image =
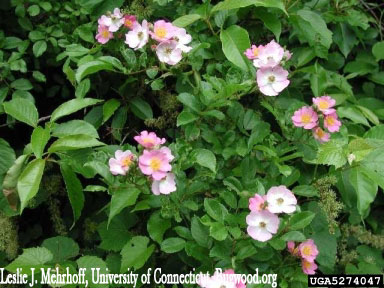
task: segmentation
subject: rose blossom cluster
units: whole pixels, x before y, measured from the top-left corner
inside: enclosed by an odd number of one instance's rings
[[[198,284],[200,287],[207,288],[225,287],[228,288],[246,288],[246,284],[240,281],[239,283],[236,279],[235,274],[235,273],[233,269],[227,269],[223,273],[219,273],[217,270],[211,277],[203,277],[199,283]]]
[[[319,252],[317,248],[317,247],[312,239],[308,239],[307,241],[301,243],[296,247],[295,248],[295,243],[292,241],[288,241],[287,246],[288,250],[293,256],[301,258],[303,272],[306,274],[311,275],[315,274],[315,271],[318,267],[315,262],[315,260]]]
[[[169,147],[161,146],[167,141],[163,138],[159,138],[154,132],[141,131],[140,135],[135,136],[134,140],[140,144],[144,148],[143,152],[138,159],[138,167],[143,174],[149,176],[152,180],[152,191],[154,195],[167,194],[176,191],[175,175],[171,173],[172,167],[170,163],[174,158]],[[115,158],[109,159],[109,164],[110,172],[114,175],[126,175],[137,159],[135,155],[129,150],[125,151],[117,150],[115,153]]]
[[[258,68],[257,73],[257,82],[259,89],[264,95],[271,96],[276,96],[289,85],[290,82],[287,78],[289,72],[281,67],[282,61],[286,61],[290,59],[292,55],[288,50],[284,50],[279,44],[273,40],[264,46],[262,45],[257,46],[253,45],[248,49],[244,53],[248,59],[252,60],[255,67]]]
[[[263,196],[257,194],[253,197],[249,199],[249,208],[251,212],[246,218],[246,222],[248,226],[247,231],[250,236],[254,239],[263,242],[270,240],[274,234],[278,231],[280,221],[277,214],[282,213],[293,213],[296,209],[297,200],[293,193],[284,185],[271,187],[268,191],[267,194]]]
[[[341,124],[338,118],[336,111],[333,107],[336,105],[336,101],[329,96],[320,96],[322,97],[313,98],[313,103],[315,108],[309,106],[305,106],[294,112],[292,119],[293,124],[297,127],[302,127],[305,129],[312,130],[314,138],[321,143],[328,142],[330,139],[330,134],[339,131]],[[323,126],[331,133],[327,133],[320,127],[319,122],[319,118],[322,119],[323,117]]]
[[[155,50],[159,60],[160,61],[170,65],[174,65],[181,61],[183,53],[187,53],[193,48],[187,45],[192,41],[192,37],[188,34],[184,28],[175,27],[172,23],[163,20],[159,20],[152,24],[144,20],[140,23],[134,15],[123,15],[119,8],[115,8],[113,13],[101,16],[98,21],[98,31],[96,38],[99,43],[104,44],[113,38],[113,33],[119,30],[122,26],[128,29],[127,33],[125,35],[125,43],[131,48],[135,50],[142,48],[147,44],[150,38],[151,38],[157,43],[151,46]]]

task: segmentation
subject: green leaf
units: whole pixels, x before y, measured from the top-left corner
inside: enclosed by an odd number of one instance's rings
[[[76,98],[84,98],[84,97],[88,92],[90,89],[90,80],[88,78],[81,81],[76,88],[75,94]]]
[[[94,288],[108,288],[109,286],[105,284],[98,284],[94,283],[92,275],[93,275],[92,269],[99,268],[100,268],[99,273],[101,274],[105,274],[104,277],[108,277],[107,265],[106,264],[101,258],[94,256],[84,256],[76,260],[79,269],[84,267],[85,271],[85,277],[84,279],[89,282],[89,287]]]
[[[190,112],[186,111],[183,111],[178,115],[177,120],[177,125],[178,127],[181,126],[191,123],[197,120],[198,118],[198,116]]]
[[[33,53],[35,57],[39,57],[45,52],[47,48],[47,44],[46,41],[42,40],[41,40],[34,43],[33,48]]]
[[[216,158],[214,154],[210,150],[204,149],[198,149],[194,150],[196,157],[196,163],[211,170],[211,171],[215,173],[216,171]]]
[[[224,220],[228,214],[228,210],[226,209],[224,205],[223,205],[218,201],[214,199],[205,198],[204,203],[204,207],[209,216],[210,216],[214,219],[222,223],[224,222]]]
[[[18,268],[23,270],[23,273],[26,273],[27,275],[31,275],[31,268],[35,268],[37,271],[41,268],[47,268],[50,266],[44,265],[51,261],[52,261],[53,257],[52,253],[46,248],[42,247],[38,247],[36,248],[32,248],[24,249],[22,254],[15,259],[15,260],[5,267],[6,270],[12,273],[16,273]]]
[[[370,127],[370,126],[367,120],[363,114],[357,107],[349,106],[342,106],[344,107],[340,107],[337,109],[338,115],[341,118],[347,118],[351,120],[356,123],[362,124],[366,126]]]
[[[94,126],[87,122],[83,120],[73,120],[60,124],[56,124],[53,129],[52,132],[52,136],[60,138],[62,138],[66,136],[82,134],[83,135],[87,135],[93,138],[99,138],[98,132],[97,131]]]
[[[318,192],[313,186],[307,185],[302,185],[298,186],[295,186],[297,187],[293,188],[292,192],[296,195],[308,197],[312,197],[319,196]]]
[[[343,140],[337,139],[335,139],[321,145],[318,151],[317,160],[318,164],[330,165],[334,165],[336,169],[341,167],[347,163],[347,152],[346,145]]]
[[[346,59],[349,54],[354,46],[358,44],[358,41],[353,30],[351,30],[347,24],[343,23],[339,23],[336,27],[335,32],[333,36],[334,41],[338,46],[340,50],[343,54]]]
[[[23,78],[15,80],[10,84],[11,88],[19,90],[28,91],[32,89],[33,87],[33,86],[29,80]]]
[[[73,150],[90,147],[100,146],[105,145],[105,144],[92,137],[87,135],[83,135],[79,134],[80,135],[74,135],[66,136],[57,140],[53,143],[47,151],[51,153],[59,151]]]
[[[374,44],[372,48],[372,53],[375,57],[377,61],[384,59],[384,41],[382,41]]]
[[[33,5],[29,6],[27,10],[30,16],[34,17],[35,16],[39,15],[40,11],[40,7],[37,5]]]
[[[162,242],[164,233],[171,227],[171,223],[170,219],[164,219],[161,215],[160,211],[155,211],[150,217],[147,223],[147,228],[150,238],[159,243],[161,243]]]
[[[154,118],[153,117],[153,112],[151,107],[147,102],[142,99],[138,97],[137,98],[133,98],[129,103],[130,103],[130,107],[133,113],[139,118],[143,120],[150,119]]]
[[[305,241],[306,239],[305,235],[302,233],[298,231],[292,231],[285,233],[282,237],[281,235],[281,239],[285,241],[293,241],[298,242]]]
[[[300,212],[295,214],[290,218],[289,225],[290,230],[297,230],[302,229],[309,225],[312,221],[316,214],[310,211],[306,211],[304,212]]]
[[[45,160],[39,159],[35,159],[26,166],[26,167],[19,177],[17,184],[17,188],[21,204],[20,214],[26,206],[29,200],[33,198],[38,192],[45,166]]]
[[[93,61],[87,62],[83,64],[77,69],[75,77],[77,82],[80,82],[84,78],[89,75],[97,72],[103,70],[113,71],[113,65],[110,63],[103,61],[99,60],[95,60]]]
[[[195,215],[192,219],[191,224],[191,232],[192,236],[196,242],[198,244],[203,247],[204,247],[208,248],[210,245],[210,241],[209,232],[208,228],[201,223],[200,219],[196,216]]]
[[[82,210],[84,206],[84,201],[85,201],[84,197],[82,184],[74,172],[71,166],[61,161],[60,166],[61,173],[63,177],[70,202],[72,207],[74,219],[72,227],[73,227],[76,221],[80,218]]]
[[[212,223],[209,228],[210,234],[215,240],[219,241],[223,241],[227,238],[228,234],[228,231],[226,227],[221,223],[217,222],[218,223]]]
[[[119,101],[116,99],[111,99],[104,103],[103,108],[103,123],[105,123],[115,112],[120,106],[120,101]]]
[[[32,75],[35,80],[39,82],[45,83],[46,82],[46,78],[44,74],[38,71],[33,71],[33,74]]]
[[[78,111],[86,107],[102,102],[102,100],[100,100],[89,98],[85,98],[83,99],[73,99],[66,102],[62,104],[53,111],[51,118],[51,122],[57,121],[60,118]]]
[[[264,24],[275,36],[278,43],[280,37],[281,31],[281,22],[276,14],[274,13],[269,12],[265,9],[261,8],[257,10],[256,17],[260,18],[264,23]]]
[[[148,247],[149,242],[149,238],[142,236],[138,236],[131,238],[124,247],[121,252],[122,258],[121,268],[120,273],[126,273],[127,269],[132,267],[137,270],[144,266],[146,262],[152,254],[155,248],[153,244]]]
[[[116,191],[114,191],[114,192],[111,199],[110,207],[110,211],[108,221],[108,223],[118,214],[125,208],[134,205],[140,193],[140,190],[135,187],[131,185],[124,185],[119,187],[118,187]]]
[[[233,25],[228,28],[224,30],[222,30],[220,34],[220,38],[222,43],[222,49],[227,59],[237,66],[243,70],[248,71],[249,69],[249,61],[245,58],[244,54],[245,50],[251,46],[250,43],[248,32],[244,29],[236,25]]]
[[[16,189],[17,183],[19,177],[25,165],[26,159],[29,157],[26,155],[21,155],[15,160],[13,164],[9,169],[4,177],[3,184],[3,191],[5,195],[6,191],[6,190],[11,191]]]
[[[195,96],[189,93],[180,93],[177,97],[178,100],[186,106],[193,110],[193,111],[197,112],[201,111],[201,105],[198,100]]]
[[[359,213],[362,217],[365,217],[370,205],[374,200],[376,196],[378,189],[378,184],[373,181],[369,176],[365,174],[364,170],[358,168],[360,167],[355,167],[350,170],[349,176],[349,180],[351,184],[355,190],[357,198],[357,209]]]
[[[79,253],[79,245],[71,238],[60,236],[59,236],[51,238],[47,239],[46,238],[43,242],[41,246],[46,248],[52,253],[53,257],[52,262],[57,263],[61,263],[66,260],[72,258],[76,257]]]
[[[16,156],[14,151],[10,145],[4,139],[0,138],[0,176],[6,173],[11,166],[12,166],[16,159]]]
[[[161,244],[161,250],[169,254],[178,252],[184,249],[186,241],[185,240],[181,238],[173,237],[174,238],[169,238],[164,240]]]
[[[281,10],[286,14],[287,14],[286,10],[285,9],[284,2],[281,0],[227,0],[220,2],[212,8],[211,12],[213,13],[214,12],[224,10],[228,10],[241,8],[253,5],[257,6],[273,8],[277,8]]]
[[[50,138],[50,132],[49,128],[45,128],[45,129],[40,126],[39,126],[34,129],[34,130],[31,136],[31,146],[34,153],[37,158],[41,158],[44,151],[44,149]]]
[[[197,14],[188,14],[190,15],[185,15],[178,18],[172,22],[173,25],[179,27],[183,28],[195,22],[200,19],[201,19],[201,15]]]
[[[31,101],[21,98],[15,98],[10,101],[6,102],[3,103],[4,109],[6,113],[10,115],[16,119],[29,125],[33,127],[37,126],[38,119],[39,117],[38,112],[35,106]]]

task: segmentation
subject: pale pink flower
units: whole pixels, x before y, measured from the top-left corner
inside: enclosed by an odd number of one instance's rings
[[[307,241],[301,243],[298,247],[300,255],[302,258],[310,262],[313,262],[316,258],[319,252],[317,248],[317,247],[312,239],[308,239]]]
[[[113,33],[109,31],[107,26],[101,25],[99,25],[98,28],[98,32],[95,37],[98,42],[102,44],[106,44],[109,40],[113,38]]]
[[[324,127],[327,128],[328,131],[332,133],[337,132],[339,131],[341,124],[336,113],[337,112],[330,114],[325,116],[324,121]]]
[[[147,151],[149,150],[144,150],[142,155],[139,158],[139,167],[142,173],[146,175],[150,175],[155,180],[161,180],[167,176],[167,172],[171,171],[172,168],[169,162],[168,155],[164,152],[160,150],[155,150]]]
[[[150,34],[153,39],[159,42],[167,41],[173,38],[177,29],[177,27],[173,26],[172,23],[164,21],[165,20],[159,20],[154,23],[153,32],[151,30]]]
[[[126,35],[126,39],[125,43],[129,45],[129,47],[134,49],[136,50],[141,48],[148,43],[148,32],[149,34],[148,24],[146,20],[143,20],[142,25],[141,25],[137,22],[134,24],[132,30],[127,33]]]
[[[245,282],[244,284],[241,280],[239,281],[234,281],[236,284],[236,288],[246,288]],[[228,269],[224,271],[223,274],[236,275],[234,270],[232,269]]]
[[[117,150],[115,153],[115,158],[110,158],[109,160],[109,164],[110,172],[114,175],[124,175],[128,172],[130,167],[133,163],[136,158],[136,156],[129,150],[125,151]]]
[[[222,287],[231,288],[237,288],[237,286],[236,281],[233,281],[230,277],[226,277],[223,273],[216,271],[212,276],[208,277],[206,276],[199,278],[198,285],[203,288],[218,288]]]
[[[152,191],[154,195],[166,194],[170,194],[172,192],[176,191],[176,187],[175,176],[173,173],[168,173],[164,179],[160,180],[154,180],[152,183]]]
[[[257,58],[260,52],[264,46],[260,45],[257,47],[256,45],[252,45],[250,49],[249,47],[244,53],[248,59],[253,60]]]
[[[332,98],[329,96],[321,96],[323,97],[312,98],[313,102],[316,106],[318,110],[319,110],[325,115],[333,114],[337,111],[331,107],[333,107],[336,105],[336,101]]]
[[[311,262],[306,260],[307,259],[302,259],[302,269],[305,274],[309,275],[313,275],[317,272],[315,271],[318,267],[315,262]]]
[[[166,139],[157,137],[157,135],[153,132],[149,132],[145,130],[141,132],[140,135],[134,137],[134,140],[147,149],[153,149],[158,147],[166,142]]]
[[[156,53],[160,61],[166,63],[170,65],[174,65],[178,63],[182,58],[182,50],[179,48],[177,48],[178,44],[176,41],[172,40],[168,41],[165,41],[160,43],[156,48]]]
[[[267,241],[271,239],[273,234],[277,233],[279,225],[279,220],[278,216],[266,210],[263,210],[258,212],[251,212],[246,218],[246,223],[248,224],[247,231],[250,236],[254,239],[263,242]]]
[[[188,34],[184,28],[181,28],[175,27],[175,31],[174,33],[173,40],[177,42],[179,44],[175,47],[183,50],[181,51],[187,53],[193,48],[191,47],[186,45],[189,44],[192,40],[192,38],[190,34]]]
[[[264,46],[258,54],[257,58],[253,60],[253,65],[258,68],[272,68],[278,66],[283,58],[285,50],[277,43],[273,40],[271,42]]]
[[[291,241],[288,241],[287,244],[288,251],[294,256],[298,256],[299,254],[298,247],[295,247],[295,242]]]
[[[290,58],[291,60],[292,54],[290,51],[286,50],[284,51],[283,60],[288,61]]]
[[[281,186],[277,186],[271,187],[268,191],[266,195],[266,199],[268,203],[267,209],[272,213],[293,213],[296,209],[297,200],[293,193],[286,187],[286,186],[282,185]]]
[[[168,161],[170,162],[174,159],[174,155],[173,157],[171,150],[167,147],[162,147],[158,150],[163,153],[164,153]]]
[[[330,139],[330,134],[326,132],[322,129],[320,127],[316,127],[311,131],[313,131],[313,135],[315,139],[319,141],[321,143],[328,142]]]
[[[312,129],[317,126],[318,122],[318,116],[317,114],[312,107],[306,106],[305,106],[294,112],[294,114],[291,119],[292,119],[293,123],[296,127],[302,127],[305,129]]]
[[[99,18],[98,23],[101,25],[107,26],[110,32],[116,32],[124,23],[124,19],[122,13],[121,13],[119,8],[115,8],[113,14],[108,15],[110,16],[103,15]]]
[[[264,95],[271,96],[276,96],[289,85],[290,81],[287,79],[288,75],[288,71],[284,70],[282,67],[278,66],[273,68],[264,68],[258,69],[257,74],[257,83],[260,90]]]
[[[134,26],[137,22],[136,16],[132,15],[124,15],[124,26],[130,29],[133,29]]]
[[[249,201],[249,209],[253,212],[255,212],[263,210],[264,208],[265,201],[263,197],[257,194],[255,194],[254,197],[250,198]]]

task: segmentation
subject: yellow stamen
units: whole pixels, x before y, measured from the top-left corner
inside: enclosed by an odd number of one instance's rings
[[[305,269],[309,269],[311,267],[311,263],[305,260],[304,259],[303,265]]]
[[[157,171],[159,170],[161,165],[161,161],[157,158],[152,158],[150,161],[150,167],[151,167],[153,171]]]
[[[303,114],[301,117],[301,121],[305,124],[306,124],[310,123],[312,118],[311,115],[307,114]]]
[[[312,251],[311,252],[311,247],[309,246],[304,246],[304,248],[302,250],[302,254],[307,255],[305,256],[310,256]]]
[[[326,117],[326,121],[328,126],[333,126],[335,123],[335,119],[332,117]]]
[[[259,224],[261,228],[265,228],[266,227],[266,223],[264,222],[260,222],[260,224]]]
[[[315,132],[318,137],[321,138],[325,136],[325,132],[320,128],[316,129],[316,132]]]
[[[161,27],[160,27],[156,29],[155,32],[155,33],[157,37],[162,39],[163,37],[164,39],[167,33],[167,30],[165,28]]]
[[[258,48],[254,48],[253,50],[253,54],[256,58],[258,56],[259,52]]]
[[[133,23],[132,22],[131,20],[127,19],[125,21],[125,26],[130,27],[131,27]]]
[[[122,161],[121,160],[122,166],[128,167],[130,166],[132,162],[132,158],[129,156],[127,157],[125,157]]]
[[[109,31],[107,30],[105,30],[101,32],[102,37],[104,38],[108,38],[109,36]]]
[[[328,109],[329,107],[329,105],[327,101],[319,101],[318,105],[319,109]]]
[[[145,144],[151,143],[149,144],[154,144],[154,142],[152,138],[144,138],[143,141]]]

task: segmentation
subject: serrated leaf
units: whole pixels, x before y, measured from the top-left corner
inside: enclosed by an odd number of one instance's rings
[[[43,240],[42,247],[46,248],[52,253],[53,257],[52,261],[55,263],[61,263],[66,260],[72,258],[76,257],[79,253],[79,245],[71,238],[60,236],[59,236]]]
[[[149,234],[151,238],[152,239],[157,242],[160,243],[162,242],[164,233],[171,227],[171,223],[170,219],[164,219],[161,215],[160,211],[155,211],[150,217],[147,223],[147,229]]]
[[[184,239],[175,237],[170,238],[166,239],[161,243],[161,250],[169,254],[178,252],[184,249],[186,241]]]
[[[45,166],[45,160],[40,159],[36,159],[29,163],[18,178],[17,187],[18,192],[21,204],[20,214],[26,206],[29,200],[33,198],[38,192]]]
[[[197,149],[194,151],[196,155],[196,163],[211,170],[211,171],[215,173],[216,171],[216,158],[214,154],[210,150],[204,149]]]
[[[113,65],[104,61],[99,60],[95,60],[82,64],[77,70],[75,76],[77,82],[79,82],[88,75],[93,74],[99,71],[104,70],[112,71],[113,70]]]
[[[317,157],[317,161],[319,164],[330,165],[334,165],[336,169],[341,167],[347,163],[347,155],[346,146],[343,140],[335,139],[321,145],[319,149]]]
[[[281,10],[286,14],[287,14],[286,10],[285,9],[284,2],[281,0],[227,0],[220,2],[213,7],[211,11],[212,13],[217,11],[226,10],[236,9],[245,7],[253,5],[262,7],[273,8],[277,8]]]
[[[130,107],[133,113],[142,120],[151,119],[153,118],[153,112],[151,107],[147,102],[142,99],[137,97],[131,100],[130,101]]]
[[[181,126],[188,124],[197,120],[198,118],[198,116],[190,112],[186,111],[183,111],[178,115],[177,120],[177,125],[178,127]]]
[[[93,274],[92,269],[99,268],[100,268],[99,273],[101,274],[109,274],[107,270],[107,266],[105,262],[101,258],[94,256],[83,256],[76,261],[78,266],[78,268],[85,268],[85,277],[84,279],[89,282],[89,287],[94,288],[108,288],[109,286],[110,285],[94,283],[93,278]],[[105,275],[104,277],[108,277],[109,276]]]
[[[22,254],[15,259],[15,260],[5,267],[6,270],[12,273],[16,273],[17,269],[23,269],[23,273],[26,273],[27,275],[31,275],[31,268],[35,268],[37,270],[41,268],[47,268],[50,266],[44,265],[49,262],[52,261],[53,257],[52,253],[46,248],[42,247],[32,248],[24,249]]]
[[[200,19],[201,19],[201,15],[197,14],[188,14],[190,15],[185,15],[178,18],[172,22],[173,25],[179,27],[183,28],[195,22]]]
[[[228,210],[226,209],[224,205],[222,205],[219,201],[215,199],[211,199],[205,198],[204,203],[204,207],[209,216],[210,216],[217,221],[223,223],[225,218],[228,214]]]
[[[62,138],[66,136],[83,134],[81,135],[87,135],[93,138],[99,138],[98,132],[97,131],[95,127],[89,123],[83,120],[73,120],[60,124],[56,124],[53,129],[52,132],[52,136],[60,138]]]
[[[55,152],[60,151],[73,150],[90,147],[101,146],[105,145],[105,144],[90,136],[86,135],[80,135],[82,134],[78,135],[74,135],[66,136],[57,140],[49,147],[48,152],[52,153]]]
[[[15,98],[10,101],[6,102],[3,103],[4,108],[5,112],[15,118],[15,119],[25,123],[33,127],[36,127],[38,122],[38,116],[39,118],[38,112],[35,106],[31,101],[21,98]]]
[[[89,98],[85,98],[83,99],[73,99],[66,102],[62,104],[53,111],[51,118],[51,122],[57,121],[60,118],[78,111],[86,107],[102,102],[102,100],[95,99]]]
[[[44,149],[50,138],[50,132],[49,128],[45,128],[45,129],[40,126],[39,126],[34,129],[34,130],[31,136],[31,146],[34,153],[37,158],[41,158],[44,151]]]
[[[120,106],[120,101],[119,101],[116,99],[111,99],[104,103],[103,108],[103,123],[105,123],[115,112]]]
[[[118,189],[114,191],[111,200],[110,207],[110,211],[108,221],[108,223],[118,214],[125,208],[131,206],[135,204],[138,196],[141,193],[140,190],[135,187],[131,185],[127,185],[119,187],[118,188]]]
[[[38,58],[39,57],[45,52],[47,48],[47,44],[46,41],[42,40],[41,40],[34,43],[33,48],[33,52],[34,56]]]
[[[149,238],[142,236],[137,236],[128,241],[122,250],[120,254],[122,255],[121,273],[126,273],[127,269],[132,267],[137,270],[144,266],[146,262],[152,254],[155,248],[153,244],[148,247],[149,242]]]

